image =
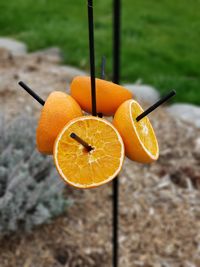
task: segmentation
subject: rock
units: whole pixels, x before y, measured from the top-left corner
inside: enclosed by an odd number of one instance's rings
[[[197,152],[198,151],[200,155],[200,137],[196,139],[195,142],[195,151]]]
[[[61,76],[65,76],[66,80],[72,81],[71,80],[76,76],[83,76],[87,75],[87,73],[77,68],[69,66],[61,66],[57,67],[58,66],[49,68],[49,72],[55,74],[56,76],[56,74]]]
[[[153,104],[159,99],[160,95],[158,91],[154,88],[148,85],[132,84],[124,84],[123,86],[125,87],[133,93],[134,98],[139,102],[150,104],[150,105]]]
[[[1,63],[3,61],[10,60],[11,56],[12,57],[10,53],[7,49],[0,47],[0,57]]]
[[[174,104],[172,105],[166,109],[169,113],[173,115],[176,114],[176,119],[177,117],[186,122],[194,124],[196,127],[200,128],[200,107],[195,105],[189,104]]]
[[[77,68],[69,66],[62,66],[62,68],[61,66],[62,70],[67,72],[67,77],[70,79],[72,79],[76,76],[83,76],[88,75],[87,73]]]
[[[39,57],[41,58],[45,57],[45,60],[47,60],[54,63],[59,63],[61,62],[63,58],[62,53],[60,49],[61,48],[55,47],[52,47],[45,49],[34,52],[29,55],[34,55]]]
[[[21,55],[26,54],[27,50],[27,48],[25,44],[21,42],[11,39],[7,38],[0,38],[0,48],[5,48],[14,55]]]
[[[61,57],[62,54],[60,48],[56,47],[52,47],[38,51],[37,52],[37,53],[41,53],[51,56],[56,56]]]
[[[193,153],[195,158],[198,160],[200,160],[200,137],[198,138],[194,141],[194,149]],[[200,183],[200,178],[199,181]]]

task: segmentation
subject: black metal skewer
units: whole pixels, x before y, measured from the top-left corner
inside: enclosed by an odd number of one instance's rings
[[[176,95],[176,91],[174,90],[172,90],[172,91],[158,101],[153,105],[150,107],[136,118],[137,123],[138,122],[145,117],[150,113],[155,110],[155,109],[161,105],[165,102],[169,100],[171,98]]]
[[[120,23],[121,7],[121,1],[119,0],[113,0],[113,82],[118,84],[120,81],[120,33],[121,27]],[[119,190],[118,177],[116,177],[113,181],[113,257],[112,261],[113,263],[113,267],[118,267],[118,217],[119,203],[118,205],[119,199],[118,201],[119,195]]]
[[[93,2],[92,0],[88,0],[88,18],[89,36],[89,43],[90,61],[90,67],[91,85],[91,89],[92,107],[92,115],[95,116],[97,115],[96,108],[96,93],[95,74],[95,63],[94,44],[94,31],[93,12]]]
[[[89,153],[91,150],[93,150],[92,146],[91,146],[81,138],[77,135],[75,133],[71,133],[70,136],[72,138],[85,147]]]
[[[24,89],[25,89],[25,91],[29,93],[32,97],[42,105],[44,106],[45,102],[39,95],[34,92],[31,88],[27,86],[24,82],[20,81],[18,84]]]

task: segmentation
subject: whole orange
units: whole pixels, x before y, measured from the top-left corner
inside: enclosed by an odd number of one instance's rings
[[[96,104],[98,113],[102,113],[106,116],[114,115],[115,112],[120,105],[126,100],[132,98],[132,94],[130,91],[123,87],[114,83],[100,79],[96,78]],[[91,89],[91,81],[90,77],[86,76],[76,76],[73,80],[70,86],[71,94],[73,98],[77,101],[83,110],[90,113],[92,112]]]
[[[71,120],[77,117],[82,116],[82,111],[80,107],[76,101],[69,95],[63,92],[57,91],[51,93],[47,99],[43,108],[41,114],[36,132],[36,141],[38,150],[42,153],[48,154],[52,154],[53,150],[54,142],[58,134],[65,125]]]

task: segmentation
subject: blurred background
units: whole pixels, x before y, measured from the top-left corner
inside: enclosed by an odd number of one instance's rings
[[[69,92],[70,81],[77,75],[86,75],[89,71],[88,26],[86,1],[20,0],[10,1],[0,0],[0,267],[23,266],[27,267],[66,266],[70,267],[111,266],[112,239],[112,185],[107,184],[96,189],[84,191],[74,189],[63,183],[57,174],[51,156],[41,156],[35,149],[35,131],[41,108],[32,98],[19,88],[18,81],[22,80],[32,87],[44,99],[54,90]],[[160,143],[160,159],[152,165],[143,165],[126,160],[119,179],[120,185],[120,266],[169,267],[200,267],[200,106],[200,56],[199,51],[200,37],[199,0],[188,1],[184,0],[141,1],[122,0],[121,67],[121,83],[131,90],[138,101],[145,107],[151,105],[162,95],[172,89],[176,89],[177,95],[170,104],[159,109],[150,116]],[[96,76],[100,76],[101,60],[102,56],[106,56],[106,80],[112,80],[112,0],[94,1]]]
[[[185,101],[200,104],[200,97],[197,93],[199,82],[199,72],[200,68],[199,51],[199,31],[200,27],[199,14],[199,1],[192,0],[189,6],[187,0],[177,1],[138,1],[124,0],[122,3],[122,64],[121,68],[122,76],[122,80],[126,82],[134,82],[140,78],[143,82],[153,84],[160,90],[165,91],[174,86],[180,92],[176,98],[176,101]],[[64,62],[81,68],[87,70],[89,66],[88,55],[88,42],[87,15],[83,1],[79,0],[75,3],[72,1],[53,1],[39,0],[36,5],[35,2],[30,0],[5,1],[1,0],[0,4],[1,12],[0,23],[2,36],[9,36],[25,42],[27,44],[29,51],[33,51],[52,46],[57,46],[62,50]],[[105,55],[107,59],[107,75],[111,78],[112,66],[112,0],[105,1],[96,1],[94,13],[95,17],[95,24],[96,56],[97,66],[100,66],[101,55]]]

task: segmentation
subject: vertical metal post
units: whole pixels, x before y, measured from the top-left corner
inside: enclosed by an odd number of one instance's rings
[[[120,81],[120,26],[121,28],[120,21],[121,5],[120,0],[113,0],[113,82],[118,84]],[[113,267],[118,267],[118,237],[118,210],[119,204],[118,206],[119,200],[118,198],[119,194],[119,190],[118,177],[116,177],[113,181]]]
[[[89,38],[89,43],[90,61],[90,65],[91,83],[91,92],[92,110],[92,114],[93,116],[97,116],[96,105],[96,93],[95,74],[95,57],[94,38],[94,31],[93,12],[93,0],[88,0],[88,20]]]

